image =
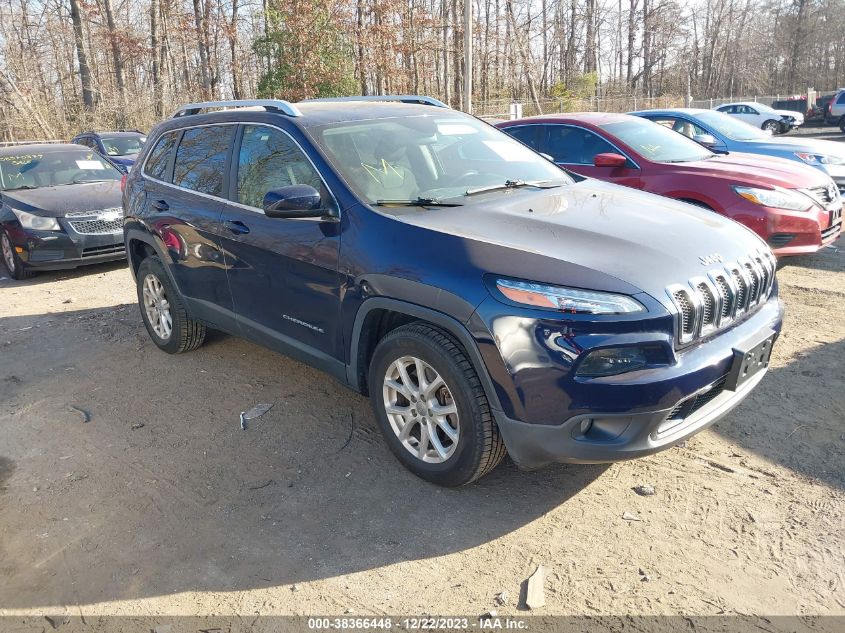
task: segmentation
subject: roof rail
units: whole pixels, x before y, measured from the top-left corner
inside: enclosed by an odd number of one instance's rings
[[[450,109],[447,104],[435,98],[422,95],[370,95],[366,96],[333,97],[323,98],[316,98],[303,100],[302,102],[358,102],[362,101],[381,102],[399,102],[413,104],[427,105]]]
[[[203,109],[220,108],[263,107],[269,111],[276,111],[291,117],[298,117],[302,114],[296,106],[284,100],[272,99],[256,99],[252,100],[243,100],[211,101],[185,104],[175,111],[172,118],[197,114]]]

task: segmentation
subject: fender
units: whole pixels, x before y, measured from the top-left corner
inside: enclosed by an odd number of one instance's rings
[[[135,267],[133,259],[133,252],[130,248],[130,242],[135,241],[139,241],[144,243],[151,247],[164,265],[164,268],[171,284],[181,293],[181,290],[174,277],[171,270],[172,260],[167,250],[159,237],[149,231],[145,225],[137,220],[128,220],[124,227],[124,240],[130,272],[134,281],[135,277]]]
[[[464,325],[453,317],[419,305],[386,297],[373,297],[363,302],[356,315],[352,332],[350,355],[350,361],[347,367],[347,383],[354,389],[360,391],[360,385],[358,381],[358,351],[362,328],[367,315],[373,310],[380,309],[394,311],[427,321],[449,333],[462,345],[478,375],[491,408],[495,411],[501,411],[501,406],[493,383],[476,343]]]

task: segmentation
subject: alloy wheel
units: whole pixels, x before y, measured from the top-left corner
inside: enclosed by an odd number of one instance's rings
[[[173,323],[170,308],[163,285],[157,276],[149,273],[145,278],[143,284],[143,297],[144,309],[149,323],[157,336],[164,340],[168,340],[172,333]]]
[[[10,273],[14,273],[16,263],[12,246],[8,237],[4,232],[0,241],[0,245],[2,248],[3,259],[6,266]]]
[[[437,464],[447,461],[457,449],[460,433],[458,410],[450,389],[438,372],[426,362],[413,356],[403,356],[389,365],[383,381],[383,402],[389,423],[397,438],[406,450],[423,462]]]

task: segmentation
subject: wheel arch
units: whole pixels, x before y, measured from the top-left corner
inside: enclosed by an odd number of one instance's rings
[[[405,301],[384,297],[375,297],[365,301],[357,312],[352,331],[349,360],[347,367],[347,381],[350,386],[361,393],[367,394],[367,373],[372,355],[379,341],[389,332],[407,323],[421,321],[442,330],[453,338],[467,355],[479,377],[491,408],[495,410],[502,410],[495,387],[475,341],[465,326],[455,318],[438,311]]]
[[[125,227],[124,236],[127,258],[131,274],[134,278],[143,259],[150,256],[155,256],[159,258],[171,284],[180,292],[182,292],[170,268],[172,260],[154,235],[143,229],[136,227]]]

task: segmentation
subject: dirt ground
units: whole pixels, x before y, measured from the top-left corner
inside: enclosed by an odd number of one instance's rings
[[[124,263],[46,274],[17,283],[0,267],[0,615],[63,613],[72,615],[431,614],[523,614],[523,581],[541,564],[548,570],[542,615],[685,614],[845,615],[845,320],[845,249],[829,248],[813,256],[785,260],[778,274],[788,316],[768,375],[753,394],[726,419],[677,448],[640,460],[607,466],[558,466],[523,474],[508,461],[479,483],[457,490],[440,489],[416,479],[399,465],[382,441],[367,401],[317,371],[244,341],[217,334],[195,353],[170,357],[153,346],[141,323],[132,283]],[[238,413],[259,402],[274,403],[273,410],[240,430]],[[654,485],[655,496],[638,496],[633,487]]]

